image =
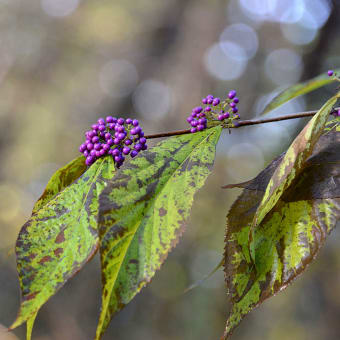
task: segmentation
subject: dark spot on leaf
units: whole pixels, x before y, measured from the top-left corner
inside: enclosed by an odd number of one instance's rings
[[[59,244],[60,243],[64,242],[65,240],[64,234],[64,230],[60,231],[56,238],[55,243]]]
[[[29,294],[25,296],[24,295],[22,300],[25,301],[31,300],[35,298],[35,297],[38,293],[39,292],[36,292]]]
[[[43,263],[48,262],[52,261],[52,258],[50,256],[44,256],[39,262],[39,264],[45,264]]]
[[[63,248],[58,248],[54,250],[54,252],[55,256],[59,257],[59,255],[63,253]]]
[[[168,211],[163,208],[160,208],[159,211],[159,216],[161,216],[161,217],[166,215],[167,212]]]

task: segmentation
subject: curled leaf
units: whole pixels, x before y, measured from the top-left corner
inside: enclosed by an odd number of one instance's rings
[[[266,299],[285,289],[307,266],[316,256],[328,235],[340,219],[340,132],[332,131],[321,137],[315,146],[313,153],[304,164],[299,174],[281,196],[271,211],[267,213],[262,221],[255,230],[254,236],[255,266],[249,255],[248,246],[248,234],[256,211],[263,199],[268,183],[275,172],[281,165],[284,154],[275,160],[253,180],[236,185],[245,188],[240,196],[235,202],[228,213],[225,243],[225,277],[231,300],[232,305],[225,332],[224,337],[229,338],[235,328],[243,318],[247,314]]]

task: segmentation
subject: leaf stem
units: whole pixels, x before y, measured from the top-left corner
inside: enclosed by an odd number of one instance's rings
[[[235,121],[235,126],[224,126],[224,128],[238,128],[240,127],[267,123],[293,119],[300,118],[309,117],[314,115],[319,111],[315,110],[313,111],[308,111],[296,113],[295,114],[285,115],[277,117],[264,119],[252,120],[245,120]],[[181,130],[169,132],[153,134],[151,135],[146,135],[145,138],[148,139],[167,137],[179,135],[188,134],[190,133],[190,129],[185,129],[187,130]],[[334,110],[339,110],[340,108],[334,108]]]

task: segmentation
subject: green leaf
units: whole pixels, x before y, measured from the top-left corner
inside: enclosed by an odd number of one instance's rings
[[[31,337],[34,324],[36,317],[38,313],[38,311],[34,313],[34,315],[29,318],[26,323],[26,340],[31,340]]]
[[[226,281],[232,305],[224,336],[227,339],[246,314],[265,300],[286,288],[307,266],[316,256],[330,231],[335,227],[340,218],[340,132],[333,131],[321,137],[315,147],[313,153],[304,164],[303,169],[256,229],[254,236],[256,269],[249,255],[248,246],[248,235],[256,210],[263,198],[267,185],[276,169],[280,167],[284,154],[274,161],[253,180],[228,187],[244,187],[242,194],[235,202],[228,213],[227,220],[225,252],[225,269]]]
[[[107,157],[97,161],[75,182],[67,187],[34,214],[24,225],[19,233],[16,245],[17,266],[22,296],[20,309],[17,318],[10,328],[14,328],[26,321],[30,321],[44,303],[62,287],[66,281],[78,272],[92,257],[98,249],[98,242],[97,219],[99,205],[98,196],[105,186],[105,182],[113,176],[114,168],[112,157]]]
[[[271,100],[260,114],[263,115],[271,111],[289,101],[295,98],[313,91],[324,86],[329,84],[336,80],[332,79],[334,78],[328,76],[326,72],[312,79],[305,82],[293,85],[289,87],[280,93]],[[340,69],[334,71],[339,73]]]
[[[86,171],[87,167],[85,163],[85,156],[80,156],[69,163],[65,166],[57,170],[50,179],[42,195],[35,204],[33,208],[32,214],[36,213],[38,210],[48,202],[57,194],[72,183],[82,175]]]
[[[168,138],[130,162],[110,181],[107,187],[100,196],[100,207],[99,230],[102,273],[102,308],[95,339],[100,339],[108,325],[114,313],[120,310],[149,282],[166,258],[168,253],[177,243],[187,222],[195,193],[201,188],[210,172],[215,158],[215,147],[221,132],[222,127],[218,126],[198,133]]]
[[[333,106],[337,101],[340,95],[339,93],[328,100],[318,112],[313,117],[293,142],[288,149],[279,166],[278,166],[269,182],[260,204],[257,209],[250,229],[249,240],[249,246],[252,259],[256,261],[254,250],[253,235],[256,228],[262,221],[271,209],[273,208],[285,191],[291,184],[295,177],[299,175],[303,168],[306,160],[311,154],[315,145],[323,131]]]

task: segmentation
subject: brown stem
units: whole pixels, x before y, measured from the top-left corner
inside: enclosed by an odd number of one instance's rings
[[[319,111],[305,111],[307,112],[302,112],[294,114],[280,116],[278,117],[264,119],[252,120],[245,120],[237,121],[235,122],[235,126],[229,127],[223,127],[226,128],[237,128],[245,126],[275,122],[292,119],[308,117],[312,116],[318,112]],[[145,138],[150,139],[156,138],[167,137],[178,135],[188,134],[190,133],[190,129],[186,129],[188,130],[181,130],[163,133],[154,134],[145,136]],[[335,110],[339,110],[340,108],[335,108]]]

